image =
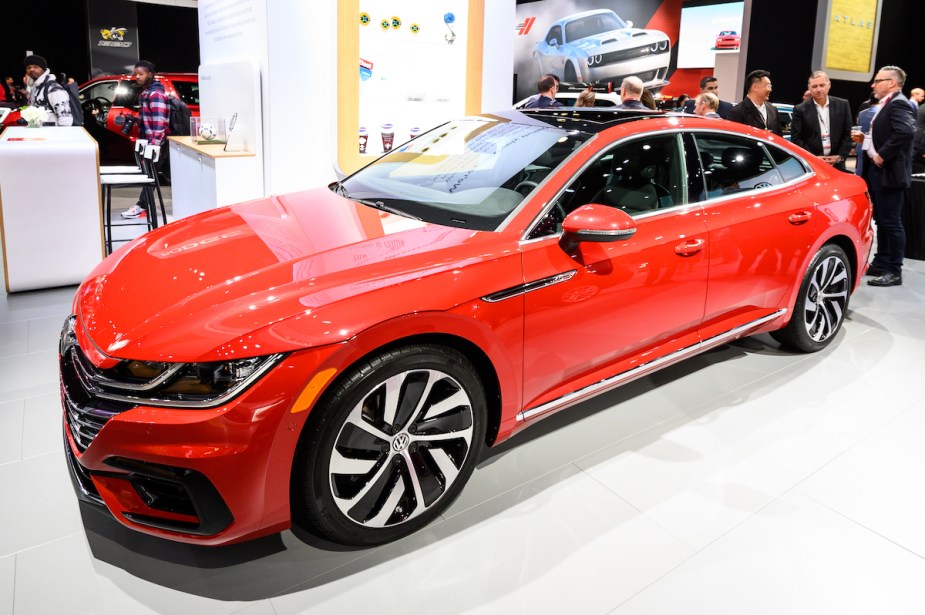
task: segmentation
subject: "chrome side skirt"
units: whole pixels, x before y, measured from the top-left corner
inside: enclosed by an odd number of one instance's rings
[[[527,421],[578,403],[594,396],[608,391],[666,365],[677,362],[738,338],[747,332],[778,318],[788,312],[785,307],[771,314],[700,342],[679,350],[671,354],[637,366],[629,370],[588,386],[536,407],[521,411],[516,417],[519,422]]]

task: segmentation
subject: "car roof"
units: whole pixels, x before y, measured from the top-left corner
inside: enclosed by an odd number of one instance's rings
[[[582,108],[567,107],[562,108],[534,109],[505,111],[486,116],[502,117],[511,121],[522,123],[527,119],[544,123],[556,128],[567,130],[577,130],[583,132],[595,134],[617,125],[649,118],[666,116],[671,114],[663,111],[624,109],[594,107]]]
[[[610,9],[595,9],[569,15],[554,22],[549,28],[559,25],[561,26],[567,23],[586,17],[594,15],[607,13],[616,14],[616,12]]]

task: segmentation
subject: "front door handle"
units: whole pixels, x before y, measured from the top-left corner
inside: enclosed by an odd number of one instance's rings
[[[694,240],[689,240],[677,245],[674,250],[679,256],[691,256],[701,251],[705,245],[705,239],[692,239]]]
[[[790,224],[797,225],[801,225],[807,222],[811,219],[812,212],[808,211],[801,211],[803,212],[794,213],[789,216],[788,220]]]

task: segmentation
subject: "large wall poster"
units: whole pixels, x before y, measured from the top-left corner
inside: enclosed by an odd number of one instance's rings
[[[613,83],[617,88],[623,78],[630,75],[640,76],[647,88],[656,93],[667,84],[675,67],[674,50],[680,27],[681,0],[541,0],[518,5],[516,10],[514,68],[517,79],[515,98],[519,100],[536,93],[536,82],[543,73],[555,73],[562,81],[577,81],[592,84]]]
[[[678,68],[714,68],[716,53],[737,52],[739,49],[743,23],[744,1],[740,1],[704,6],[686,7],[682,9],[680,33],[678,47]]]
[[[424,3],[417,0],[360,0],[356,26],[359,30],[359,63],[357,77],[360,81],[359,94],[360,149],[365,153],[378,155],[407,140],[414,135],[465,114],[468,23],[468,0],[447,0],[437,3]]]

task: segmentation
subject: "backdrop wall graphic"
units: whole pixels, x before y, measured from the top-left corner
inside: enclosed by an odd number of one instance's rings
[[[516,82],[515,101],[536,93],[536,82],[543,73],[550,72],[567,81],[581,81],[605,86],[611,81],[617,88],[624,77],[633,74],[641,77],[650,89],[657,91],[666,85],[675,69],[682,0],[542,0],[518,4],[514,32],[514,70]]]

